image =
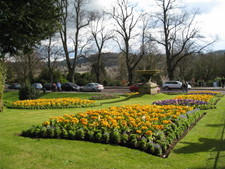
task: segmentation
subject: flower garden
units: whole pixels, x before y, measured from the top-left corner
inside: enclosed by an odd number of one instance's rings
[[[213,103],[212,99],[216,97],[220,97],[222,96],[219,92],[203,91],[197,91],[195,92],[190,92],[184,95],[177,96],[173,98],[168,100],[164,100],[158,101],[153,102],[153,104],[158,105],[177,105],[190,106],[195,108],[204,109],[210,109],[215,108],[215,103]]]
[[[90,110],[84,113],[81,113],[69,115],[65,115],[61,117],[53,117],[39,126],[34,126],[29,129],[22,132],[22,136],[48,138],[57,138],[83,140],[95,142],[115,144],[138,149],[159,156],[166,151],[170,144],[182,134],[194,121],[200,114],[198,113],[192,113],[188,114],[187,112],[193,110],[193,107],[168,105],[164,106],[150,105],[127,105],[129,106],[112,107],[100,110]]]
[[[45,122],[41,125],[34,126],[28,129],[23,131],[21,135],[26,137],[43,138],[58,138],[74,140],[82,140],[101,143],[120,145],[141,150],[154,155],[161,156],[165,153],[172,143],[181,136],[183,132],[189,128],[202,114],[200,111],[196,111],[195,108],[204,105],[209,105],[210,100],[220,93],[201,92],[189,93],[191,94],[177,96],[170,100],[165,100],[154,102],[155,105],[141,105],[139,104],[105,108],[100,110],[89,110],[85,112],[57,117],[53,117],[48,121]],[[84,106],[92,106],[95,101],[76,99],[78,98],[71,98],[67,99],[47,99],[23,101],[18,101],[13,103],[16,108],[41,108],[52,107],[57,108]]]
[[[87,107],[91,107],[95,105],[95,101],[85,99],[75,98],[58,98],[54,99],[44,99],[26,100],[21,100],[13,102],[7,103],[7,107],[11,108],[24,109],[51,109],[68,108],[72,108]]]

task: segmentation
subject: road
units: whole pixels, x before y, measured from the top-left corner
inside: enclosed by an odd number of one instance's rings
[[[100,93],[109,93],[120,94],[129,93],[130,91],[129,92],[129,87],[125,86],[127,87],[119,86],[106,86],[104,90]],[[225,88],[217,87],[192,87],[192,89],[188,91],[217,91],[223,93],[221,94],[225,94]],[[162,90],[162,92],[169,92],[167,91],[174,92],[181,92],[181,90]],[[5,89],[5,91],[13,91],[13,89]]]
[[[101,92],[104,93],[119,93],[117,94],[125,93],[129,93],[130,91],[129,92],[129,87],[114,86],[110,87],[108,86]],[[188,91],[217,91],[223,93],[221,94],[225,94],[225,88],[217,87],[192,87],[192,89]],[[182,90],[162,90],[162,92],[166,92],[170,91],[172,92],[174,91],[179,92]]]

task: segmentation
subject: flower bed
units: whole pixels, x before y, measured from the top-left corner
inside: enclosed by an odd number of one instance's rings
[[[129,93],[124,93],[123,96],[127,97],[132,96],[139,95],[139,92],[131,92]]]
[[[216,95],[216,97],[220,97],[222,96],[221,93],[217,92],[205,91],[194,91],[196,92],[192,92],[185,94],[187,95],[181,95],[174,98],[168,100],[164,100],[158,101],[153,102],[153,104],[158,105],[178,105],[189,106],[200,109],[210,109],[215,108],[215,104],[212,104],[212,100]]]
[[[63,108],[72,108],[85,107],[89,107],[94,106],[95,101],[87,100],[88,99],[72,98],[57,98],[55,99],[44,99],[26,100],[21,100],[9,103],[7,103],[7,107],[11,108],[24,109],[46,109]]]
[[[154,155],[160,156],[169,146],[177,138],[194,122],[196,118],[200,116],[199,112],[186,113],[194,108],[193,107],[168,105],[164,106],[150,105],[127,105],[129,106],[112,107],[100,110],[90,110],[84,113],[81,113],[69,115],[65,115],[62,117],[54,117],[40,125],[31,127],[31,128],[22,132],[21,136],[48,138],[59,138],[90,141],[95,142],[115,144],[138,149]]]
[[[208,102],[196,100],[182,99],[168,99],[170,100],[166,100],[156,101],[152,103],[155,105],[177,105],[188,106],[192,107],[196,109],[200,109],[203,110],[216,108],[216,106],[215,105]]]
[[[217,96],[221,96],[221,93],[220,92],[206,91],[195,91],[187,93],[187,95],[210,95]]]
[[[101,95],[97,95],[91,96],[90,100],[99,100],[112,99],[119,98],[119,96],[117,95],[107,94],[103,94]]]
[[[202,94],[204,95],[200,94],[202,95],[198,94],[193,94],[191,95],[182,95],[174,97],[173,99],[182,99],[195,100],[207,102],[211,101],[209,100],[211,99],[215,96],[209,95]]]

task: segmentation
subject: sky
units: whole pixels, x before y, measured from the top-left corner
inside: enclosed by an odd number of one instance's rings
[[[197,16],[196,20],[200,26],[200,30],[202,34],[210,39],[217,39],[215,43],[211,46],[209,50],[215,51],[216,50],[224,50],[225,48],[225,23],[223,18],[225,17],[225,0],[182,0],[182,4],[189,10],[197,10],[199,11],[199,15]],[[106,9],[111,7],[114,0],[94,0],[92,6],[94,8],[101,8]],[[129,0],[132,1],[137,2],[139,7],[144,9],[147,10],[152,11],[154,3],[154,0]]]

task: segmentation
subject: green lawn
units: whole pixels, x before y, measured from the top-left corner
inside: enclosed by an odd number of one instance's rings
[[[41,123],[54,116],[60,116],[64,114],[71,114],[79,112],[83,112],[88,109],[99,109],[111,106],[134,104],[150,104],[156,100],[168,99],[174,97],[174,95],[159,94],[154,96],[146,95],[131,98],[121,97],[117,99],[97,101],[102,106],[91,108],[84,108],[44,110],[23,110],[9,109],[5,108],[0,117],[0,169],[71,169],[111,169],[115,168],[120,169],[160,169],[164,168],[169,169],[195,169],[216,168],[220,169],[225,168],[225,105],[225,96],[217,103],[217,109],[204,111],[206,115],[176,146],[168,158],[164,159],[147,154],[138,150],[131,149],[124,147],[95,143],[80,141],[57,139],[36,139],[26,138],[18,136],[22,130]],[[91,95],[87,93],[49,93],[42,98],[63,97],[76,97],[89,98]],[[17,93],[9,92],[4,94],[4,99],[17,100]]]

